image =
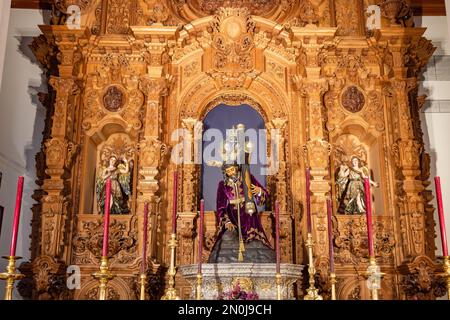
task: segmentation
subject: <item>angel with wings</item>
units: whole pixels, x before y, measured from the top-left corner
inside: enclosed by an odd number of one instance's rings
[[[339,207],[339,213],[347,214],[349,215],[362,214],[366,212],[365,197],[364,178],[369,178],[370,184],[375,187],[379,187],[379,184],[371,180],[369,169],[365,166],[361,164],[361,160],[354,155],[351,159],[351,167],[342,162],[339,168],[336,179],[337,192]]]
[[[96,180],[96,194],[100,212],[103,213],[104,211],[105,202],[106,182],[108,178],[111,180],[111,197],[110,206],[111,204],[110,213],[113,214],[128,214],[130,211],[128,204],[128,200],[131,193],[131,173],[130,166],[132,166],[125,156],[120,157],[120,160],[116,155],[111,155],[106,165],[102,165],[98,173]]]

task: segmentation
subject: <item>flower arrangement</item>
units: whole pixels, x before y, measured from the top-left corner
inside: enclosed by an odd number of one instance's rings
[[[259,297],[257,293],[253,291],[249,291],[249,292],[242,290],[241,286],[238,281],[231,290],[223,292],[223,293],[219,295],[219,300],[259,300]]]

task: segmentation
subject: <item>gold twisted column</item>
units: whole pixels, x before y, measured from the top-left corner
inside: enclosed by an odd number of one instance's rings
[[[169,285],[161,299],[162,300],[180,300],[180,297],[178,297],[176,292],[175,285],[175,277],[176,273],[175,260],[176,249],[177,245],[176,235],[177,234],[173,233],[171,234],[171,238],[169,241],[169,247],[171,251],[171,255],[169,271],[168,270],[169,280]]]
[[[102,255],[100,267],[100,271],[95,273],[92,275],[95,279],[99,280],[99,300],[106,300],[107,290],[106,291],[108,282],[114,278],[115,277],[109,270],[108,261],[108,257]]]
[[[318,294],[318,290],[315,286],[315,275],[316,271],[314,265],[314,261],[313,252],[314,242],[311,233],[308,233],[307,238],[306,245],[308,252],[309,268],[308,266],[309,280],[309,287],[307,290],[307,294],[304,298],[304,300],[323,300],[322,296]]]
[[[331,292],[331,300],[336,300],[336,285],[337,281],[336,279],[336,275],[333,271],[331,274],[330,272],[330,276]]]
[[[197,275],[197,279],[196,296],[196,300],[202,300],[202,290],[203,278],[202,273],[198,273]]]
[[[145,294],[146,289],[147,279],[147,275],[145,273],[141,273],[139,276],[140,290],[140,300],[145,300],[146,298],[146,292]]]
[[[444,256],[444,263],[443,265],[444,273],[443,275],[446,281],[447,289],[448,300],[450,300],[450,256]]]
[[[3,258],[8,260],[8,264],[6,272],[0,274],[0,279],[2,280],[6,280],[5,300],[12,300],[12,296],[13,292],[14,284],[15,281],[20,280],[24,278],[24,275],[20,273],[16,273],[15,263],[17,259],[18,260],[22,258],[21,257],[13,256],[4,256]]]

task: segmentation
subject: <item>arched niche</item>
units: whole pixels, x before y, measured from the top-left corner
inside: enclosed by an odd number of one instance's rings
[[[226,104],[219,104],[209,109],[203,120],[203,151],[204,161],[202,161],[201,182],[201,191],[202,195],[205,200],[205,210],[216,211],[216,193],[218,184],[223,178],[221,167],[216,167],[208,165],[208,156],[214,157],[213,160],[220,161],[220,159],[212,146],[219,144],[214,140],[218,137],[226,138],[226,130],[230,129],[238,124],[244,124],[246,129],[246,135],[253,144],[253,150],[251,158],[251,172],[262,185],[266,186],[266,177],[263,173],[262,167],[267,165],[267,136],[265,132],[266,127],[264,119],[256,109],[249,105],[245,104],[234,106]]]
[[[331,164],[333,200],[335,199],[334,207],[337,214],[344,214],[340,210],[338,200],[336,180],[338,173],[340,164],[343,163],[350,167],[352,156],[358,157],[369,170],[371,180],[379,183],[379,187],[375,187],[371,186],[372,204],[372,210],[374,215],[386,215],[389,209],[385,207],[386,200],[386,189],[389,185],[385,179],[384,168],[384,151],[382,147],[382,137],[377,131],[373,130],[365,123],[358,119],[349,119],[343,125],[338,135],[332,136],[333,151]]]
[[[105,165],[109,157],[113,155],[120,160],[120,156],[124,156],[129,160],[131,179],[130,185],[131,193],[127,202],[130,214],[134,212],[136,195],[134,191],[136,188],[136,176],[137,172],[136,168],[135,137],[126,130],[127,127],[124,121],[118,119],[114,119],[110,121],[100,124],[97,129],[87,133],[84,146],[84,154],[80,192],[80,214],[100,214],[98,207],[96,193],[96,181],[100,168]]]

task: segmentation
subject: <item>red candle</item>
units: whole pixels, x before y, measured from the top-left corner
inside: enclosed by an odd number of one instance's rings
[[[328,225],[328,229],[329,249],[330,269],[330,273],[334,273],[335,269],[334,268],[334,254],[333,239],[332,220],[332,204],[331,199],[327,199],[327,207]]]
[[[108,177],[106,184],[105,198],[104,217],[104,224],[103,243],[102,257],[107,257],[108,253],[109,230],[110,211],[111,189],[111,181]]]
[[[148,230],[147,232],[148,226],[148,203],[146,202],[144,206],[144,210],[143,229],[143,239],[142,256],[141,273],[145,273],[146,272],[147,252],[147,246]]]
[[[203,238],[203,234],[204,214],[204,200],[202,199],[200,203],[200,215],[199,220],[198,239],[198,273],[201,274],[202,272],[202,252]]]
[[[279,237],[280,229],[279,231],[280,226],[279,215],[279,203],[280,202],[276,201],[275,206],[275,233],[276,253],[276,273],[280,273],[280,244]]]
[[[441,240],[442,244],[443,255],[448,257],[448,251],[446,235],[446,229],[444,216],[444,212],[442,198],[442,192],[441,188],[440,177],[438,176],[436,177],[435,178],[435,183],[437,198],[440,227]]]
[[[178,172],[176,171],[174,172],[173,191],[173,203],[172,222],[172,233],[174,234],[176,233],[177,221],[177,213],[178,187]]]
[[[10,256],[15,256],[16,250],[18,231],[20,219],[20,215],[22,198],[23,193],[24,177],[20,176],[18,179],[17,191],[16,196],[16,201],[14,215],[12,234],[12,237],[10,251]]]
[[[312,233],[312,227],[311,210],[311,206],[310,187],[310,179],[311,177],[309,168],[307,168],[306,171],[306,204],[307,224],[307,231],[308,233]]]
[[[371,198],[370,183],[369,178],[364,178],[365,195],[366,211],[367,228],[368,236],[368,243],[369,255],[370,257],[374,257],[373,233],[372,222],[372,215]]]

